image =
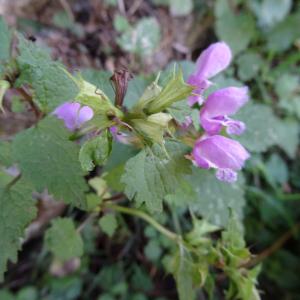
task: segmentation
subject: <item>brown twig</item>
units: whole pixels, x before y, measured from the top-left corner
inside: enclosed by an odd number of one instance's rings
[[[290,229],[281,236],[269,247],[244,264],[243,264],[239,267],[249,268],[254,266],[258,264],[273,254],[277,251],[291,238],[292,238],[295,232],[300,229],[300,222],[298,222]]]

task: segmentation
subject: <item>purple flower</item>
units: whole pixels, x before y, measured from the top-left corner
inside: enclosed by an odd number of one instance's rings
[[[130,144],[130,136],[124,133],[120,132],[118,127],[116,126],[112,126],[109,128],[110,132],[115,140],[120,143],[126,144]]]
[[[205,137],[196,141],[192,154],[195,165],[205,169],[213,168],[217,169],[216,176],[220,181],[233,182],[237,180],[237,171],[243,167],[244,163],[250,156],[246,149],[238,142],[234,140],[218,135],[211,136]]]
[[[86,106],[81,107],[80,103],[74,102],[67,102],[57,107],[53,113],[56,117],[63,120],[65,124],[66,127],[71,131],[73,131],[79,128],[86,122],[92,119],[94,114],[92,109],[90,107]]]
[[[198,102],[201,105],[203,102],[202,94],[204,90],[208,88],[212,83],[207,79],[209,79],[217,74],[227,68],[230,63],[232,56],[231,51],[229,47],[226,43],[222,42],[218,42],[211,45],[205,50],[202,53],[196,62],[196,70],[188,79],[188,83],[193,86],[195,86],[193,93],[193,95],[189,97],[188,101],[191,106]]]
[[[209,95],[200,113],[200,120],[201,124],[204,129],[209,135],[213,135],[218,134],[221,130],[223,126],[227,127],[227,134],[234,134],[238,135],[242,134],[245,129],[245,124],[242,122],[234,120],[228,117],[234,114],[249,100],[248,91],[247,87],[228,87],[216,91]]]

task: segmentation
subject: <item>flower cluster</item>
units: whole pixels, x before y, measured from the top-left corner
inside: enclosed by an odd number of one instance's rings
[[[223,88],[211,93],[205,100],[204,97],[204,91],[213,84],[209,79],[225,69],[230,63],[232,56],[230,49],[224,42],[218,42],[210,46],[201,54],[196,63],[196,71],[190,75],[188,82],[194,89],[188,100],[190,106],[197,104],[200,108],[199,115],[200,123],[205,133],[195,142],[191,157],[194,164],[199,167],[207,169],[212,168],[217,169],[216,176],[220,181],[233,182],[237,180],[237,171],[243,167],[245,160],[249,159],[249,154],[239,142],[224,136],[220,134],[223,128],[226,128],[226,132],[230,135],[241,135],[245,129],[245,123],[230,118],[249,100],[247,87],[231,87]],[[67,102],[58,107],[53,113],[60,119],[64,120],[66,126],[70,131],[74,131],[78,129],[86,122],[93,118],[94,113],[92,108],[86,106],[82,106],[77,102]],[[165,123],[162,129],[166,129],[169,119],[163,121],[164,113],[160,112],[149,116],[141,123],[132,123],[136,126],[144,126],[149,132],[149,123],[145,122],[151,120],[151,130],[159,128],[159,136],[164,134],[161,130],[162,121]],[[130,137],[124,133],[120,132],[118,126],[112,126],[109,130],[116,140],[122,143],[131,143]],[[188,117],[182,126],[187,131],[191,122],[191,117]],[[160,127],[156,125],[157,121]]]
[[[188,78],[188,83],[195,87],[193,94],[189,97],[188,101],[191,106],[197,103],[201,106],[200,113],[200,123],[205,132],[203,136],[196,141],[193,149],[192,156],[194,164],[205,169],[213,168],[217,169],[216,176],[220,181],[233,182],[237,180],[237,171],[243,167],[245,160],[249,159],[249,154],[243,146],[238,142],[232,139],[220,135],[221,130],[225,127],[228,134],[233,135],[239,135],[243,133],[245,129],[245,123],[229,118],[236,113],[249,99],[247,87],[229,87],[218,90],[212,93],[204,101],[203,92],[212,84],[209,79],[225,69],[230,63],[232,55],[229,47],[223,42],[218,42],[210,46],[201,54],[196,63],[196,71]]]

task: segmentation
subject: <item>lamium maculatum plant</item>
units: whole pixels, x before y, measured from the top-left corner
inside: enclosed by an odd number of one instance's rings
[[[249,100],[248,87],[219,87],[210,80],[229,66],[232,58],[231,51],[226,43],[218,42],[211,45],[200,55],[193,70],[183,70],[180,64],[157,75],[139,97],[131,100],[126,92],[132,79],[127,70],[116,71],[112,77],[105,75],[103,80],[97,84],[89,83],[85,71],[72,74],[60,63],[51,59],[48,52],[19,34],[13,34],[1,19],[1,34],[0,102],[3,113],[10,107],[4,100],[9,90],[14,92],[27,106],[32,125],[15,134],[13,139],[0,139],[0,170],[6,177],[0,184],[0,280],[4,278],[8,262],[17,262],[17,254],[25,238],[24,231],[37,215],[38,202],[45,193],[69,208],[62,216],[54,219],[44,235],[44,245],[55,263],[63,263],[82,256],[84,252],[84,239],[82,232],[87,223],[113,240],[117,235],[124,244],[127,238],[121,228],[133,218],[138,218],[158,231],[169,243],[164,244],[164,256],[161,263],[167,273],[172,274],[176,282],[179,298],[183,300],[194,300],[201,289],[213,298],[213,287],[219,276],[227,278],[226,299],[260,299],[255,283],[259,268],[252,268],[251,255],[245,244],[240,212],[242,205],[231,206],[223,199],[221,204],[212,203],[207,206],[204,190],[212,186],[210,193],[215,193],[214,188],[239,193],[244,177],[239,174],[250,154],[234,137],[246,131],[246,124],[231,117]],[[113,81],[115,95],[110,94],[110,80]],[[222,217],[217,217],[216,209],[222,210]],[[185,216],[184,222],[179,220],[181,216]],[[210,172],[215,169],[215,176]]]

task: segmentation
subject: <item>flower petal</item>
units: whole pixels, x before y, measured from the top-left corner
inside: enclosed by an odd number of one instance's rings
[[[76,125],[77,115],[80,108],[80,104],[75,102],[67,102],[57,107],[53,113],[56,117],[64,121],[65,125],[69,130],[73,131],[76,129]]]
[[[218,135],[215,135],[202,139],[198,140],[195,145],[193,151],[193,156],[196,163],[200,161],[199,167],[203,167],[203,161],[211,167],[219,169],[230,169],[234,171],[240,170],[244,164],[245,160],[247,160],[250,156],[246,149],[238,142],[234,140]]]
[[[77,127],[79,127],[86,122],[92,119],[94,114],[93,110],[89,107],[87,106],[83,106],[79,111],[77,118]]]
[[[230,169],[218,169],[216,172],[216,178],[221,181],[232,183],[236,181],[237,179],[237,172],[234,171]]]
[[[223,116],[227,115],[228,116],[235,114],[249,99],[248,91],[248,87],[228,87],[216,91],[209,95],[205,103],[205,108],[208,116],[212,117]]]
[[[218,42],[211,45],[205,50],[204,50],[200,56],[197,60],[196,65],[196,76],[204,79],[208,79],[214,76],[223,70],[227,68],[230,63],[232,56],[231,51],[228,45],[224,42]]]
[[[226,132],[230,135],[240,135],[245,131],[246,127],[245,123],[240,121],[234,120],[228,118],[228,122],[227,120],[224,125],[225,126],[227,127]]]

